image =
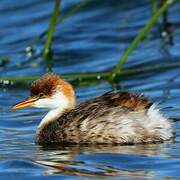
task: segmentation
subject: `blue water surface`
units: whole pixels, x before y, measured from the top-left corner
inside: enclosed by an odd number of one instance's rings
[[[82,179],[173,179],[178,179],[180,176],[180,101],[180,66],[170,68],[172,63],[180,63],[180,3],[178,2],[169,9],[168,22],[168,30],[171,32],[173,44],[161,36],[162,19],[161,17],[157,23],[150,32],[131,55],[124,67],[128,68],[158,65],[169,64],[169,68],[153,72],[137,74],[120,78],[118,84],[122,89],[143,93],[156,102],[166,116],[174,120],[175,124],[174,127],[176,134],[174,141],[161,144],[121,146],[58,146],[42,147],[35,144],[34,139],[36,129],[46,110],[30,108],[15,111],[11,111],[10,107],[17,102],[27,97],[29,93],[29,88],[27,84],[23,83],[13,83],[9,82],[0,84],[0,179]],[[78,12],[67,17],[57,26],[52,47],[54,64],[50,65],[53,71],[59,74],[95,72],[111,70],[117,62],[120,57],[133,40],[141,28],[143,28],[151,16],[151,0],[128,1],[122,0],[105,0],[101,1],[95,0],[90,1],[82,8]],[[9,63],[4,67],[0,66],[0,77],[9,76],[31,76],[44,74],[49,66],[40,54],[44,46],[45,37],[43,35],[38,42],[33,45],[32,51],[25,48],[33,43],[34,40],[48,28],[50,18],[54,5],[54,1],[50,0],[29,0],[23,1],[1,0],[0,7],[0,55],[8,57]],[[78,102],[79,103],[102,94],[113,89],[112,85],[105,81],[100,81],[97,83],[90,82],[75,86]],[[70,12],[74,6],[75,7],[83,1],[78,0],[70,0],[66,1],[62,1],[61,14],[63,16]]]

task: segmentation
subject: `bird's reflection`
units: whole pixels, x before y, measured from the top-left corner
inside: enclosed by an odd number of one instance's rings
[[[104,145],[82,146],[43,146],[39,146],[39,153],[35,159],[35,163],[45,166],[47,170],[44,170],[44,174],[61,174],[85,177],[93,176],[97,177],[110,176],[114,176],[116,177],[121,176],[133,178],[139,178],[144,176],[153,177],[153,171],[149,171],[145,169],[135,169],[136,163],[134,165],[133,163],[134,169],[126,167],[125,169],[123,163],[127,166],[131,166],[131,155],[135,161],[137,155],[137,163],[147,157],[153,157],[157,155],[165,153],[167,149],[165,148],[167,144],[148,144],[150,145],[116,146]],[[111,159],[111,155],[117,160],[114,164],[114,159]],[[124,159],[122,161],[121,155]],[[127,157],[129,157],[125,163]],[[138,157],[144,157],[142,159]],[[152,164],[153,159],[151,159]]]

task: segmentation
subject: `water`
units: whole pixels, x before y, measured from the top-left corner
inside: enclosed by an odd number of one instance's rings
[[[118,84],[125,89],[133,91],[142,92],[156,102],[166,116],[170,118],[174,119],[176,136],[175,141],[162,144],[148,145],[114,146],[59,146],[43,147],[39,146],[34,143],[34,137],[37,126],[46,111],[37,109],[29,108],[11,112],[10,106],[23,99],[28,95],[28,86],[22,83],[11,85],[0,85],[0,100],[1,104],[0,111],[0,167],[1,179],[37,179],[41,178],[46,179],[80,179],[84,178],[91,179],[99,179],[103,178],[110,179],[147,179],[179,178],[180,174],[179,170],[180,166],[180,112],[180,73],[178,65],[176,68],[169,68],[165,70],[157,72],[131,76],[121,79]],[[54,60],[53,71],[61,74],[70,73],[96,72],[111,69],[116,63],[120,56],[133,40],[139,29],[143,27],[151,15],[151,11],[150,0],[128,1],[104,0],[106,1],[93,1],[79,12],[63,21],[58,27],[55,36],[55,40],[53,44],[54,54],[53,56]],[[0,8],[0,20],[1,24],[0,33],[0,54],[8,57],[10,62],[5,68],[0,67],[0,76],[37,75],[43,74],[46,70],[46,65],[39,54],[43,47],[43,40],[35,45],[33,55],[26,53],[25,47],[31,43],[33,39],[46,29],[49,23],[49,19],[54,3],[52,0],[36,0],[18,1],[2,0]],[[174,45],[163,45],[159,32],[158,24],[138,47],[129,58],[125,66],[130,67],[161,64],[165,62],[169,64],[179,62],[180,58],[180,27],[180,4],[178,3],[169,10],[169,19],[173,36]],[[79,103],[108,91],[113,88],[108,82],[102,81],[96,84],[91,83],[75,87]],[[79,4],[78,0],[62,1],[62,14],[66,14],[72,6]]]

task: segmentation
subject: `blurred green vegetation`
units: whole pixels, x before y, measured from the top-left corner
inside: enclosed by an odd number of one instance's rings
[[[154,66],[137,68],[123,69],[123,66],[126,62],[133,51],[145,37],[149,31],[155,24],[158,20],[161,15],[164,15],[163,22],[167,20],[167,11],[170,6],[174,4],[178,0],[167,0],[163,1],[154,0],[150,1],[152,8],[152,15],[147,23],[143,29],[142,28],[133,41],[127,49],[117,61],[117,63],[114,68],[110,71],[106,72],[88,73],[80,74],[72,74],[60,75],[64,78],[68,79],[87,80],[91,79],[98,80],[104,79],[112,83],[116,81],[116,79],[121,79],[122,76],[125,76],[139,73],[150,72],[157,70],[179,66],[180,64],[174,63],[170,64],[158,65]],[[33,51],[33,46],[38,43],[41,39],[45,37],[44,47],[42,51],[42,55],[46,61],[47,69],[48,72],[52,70],[53,63],[52,50],[51,46],[53,42],[53,37],[55,30],[56,26],[60,24],[65,19],[81,10],[91,2],[90,0],[86,0],[82,1],[77,5],[71,9],[68,13],[63,16],[59,13],[61,8],[61,0],[56,0],[50,21],[49,28],[45,31],[30,44],[25,48]],[[9,81],[24,81],[33,80],[39,78],[39,76],[27,77],[29,76],[21,76],[17,77],[0,77],[1,83]],[[7,64],[6,58],[0,58],[3,65]],[[161,2],[160,7],[157,5]]]

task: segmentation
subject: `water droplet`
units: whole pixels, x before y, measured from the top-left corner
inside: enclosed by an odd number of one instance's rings
[[[25,48],[26,54],[29,58],[30,57],[33,55],[33,50],[32,46],[28,46]]]
[[[98,80],[101,79],[101,75],[98,75],[97,78]]]

